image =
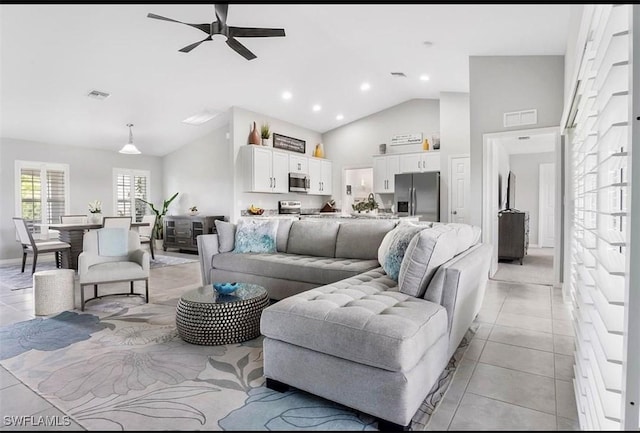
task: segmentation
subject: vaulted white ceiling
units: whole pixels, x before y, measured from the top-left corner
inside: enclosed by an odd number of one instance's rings
[[[199,126],[185,125],[182,120],[203,110],[227,111],[233,105],[323,132],[413,98],[439,98],[440,92],[469,92],[469,55],[564,55],[566,46],[571,5],[484,5],[480,4],[440,5],[401,4],[393,5],[229,4],[227,24],[235,26],[285,28],[286,37],[239,39],[258,58],[248,61],[226,46],[224,36],[217,36],[186,54],[177,50],[206,37],[201,31],[185,25],[146,18],[149,12],[188,23],[209,23],[215,20],[213,5],[149,5],[0,5],[0,136],[5,137],[118,151],[128,139],[127,123],[133,123],[134,144],[145,154],[164,155],[226,123],[225,113]],[[86,96],[93,89],[112,94],[103,102]],[[286,89],[294,95],[288,102],[280,97]],[[359,85],[367,80],[372,88],[362,93]],[[407,78],[393,77],[390,72],[403,72]],[[311,111],[314,103],[323,106],[320,112]],[[420,74],[428,74],[430,81],[419,81]],[[344,120],[335,120],[338,113],[344,114]]]

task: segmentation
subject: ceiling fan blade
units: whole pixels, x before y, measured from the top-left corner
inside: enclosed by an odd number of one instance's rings
[[[211,40],[211,37],[209,36],[201,41],[191,44],[179,50],[181,52],[188,53],[192,50],[198,46],[202,43],[206,41]]]
[[[239,27],[235,27],[229,26],[229,36],[232,37],[281,37],[285,36],[285,30],[280,28],[261,28]]]
[[[149,18],[157,19],[172,22],[183,24],[196,28],[208,34],[212,33],[211,32],[211,24],[195,24],[187,23],[168,18],[164,17],[151,13],[150,13],[146,16]]]
[[[215,9],[215,14],[217,18],[217,20],[221,22],[222,24],[226,25],[227,16],[228,8],[228,4],[216,4],[214,5]]]
[[[256,56],[242,44],[240,42],[233,38],[229,37],[226,42],[228,46],[229,46],[237,52],[248,60],[251,60],[256,58]]]

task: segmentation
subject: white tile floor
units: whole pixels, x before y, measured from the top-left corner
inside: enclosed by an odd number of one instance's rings
[[[573,343],[570,309],[562,300],[559,290],[546,286],[495,281],[489,280],[483,305],[477,321],[480,326],[455,375],[450,387],[428,426],[430,430],[579,430],[572,383]],[[62,421],[64,414],[23,384],[7,371],[0,367],[0,415],[27,416],[58,416]],[[200,284],[200,271],[198,262],[155,269],[151,271],[150,294],[151,302],[179,297],[185,286]],[[0,296],[0,326],[34,318],[32,293],[27,291]],[[5,426],[4,421],[0,427],[6,430],[50,430],[56,427]],[[57,427],[62,430],[84,430],[72,420],[69,426]]]

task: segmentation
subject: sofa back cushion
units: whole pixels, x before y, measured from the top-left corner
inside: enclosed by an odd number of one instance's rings
[[[421,231],[426,229],[426,227],[412,224],[399,224],[397,227],[387,233],[383,239],[378,250],[378,261],[384,270],[391,279],[398,281],[401,265],[407,248],[413,237]]]
[[[278,220],[244,219],[239,219],[236,229],[235,244],[234,252],[239,253],[276,253],[276,241],[278,224]]]
[[[417,297],[423,296],[429,283],[439,266],[456,256],[457,244],[456,238],[457,231],[447,225],[437,225],[431,228],[424,229],[412,239],[408,246],[400,268],[398,279],[400,292]]]
[[[326,257],[335,257],[336,241],[340,223],[336,221],[318,221],[300,220],[293,222],[289,231],[289,235],[287,245],[287,253]]]
[[[361,259],[370,260],[378,258],[378,249],[385,235],[396,226],[396,222],[392,220],[373,220],[375,221],[341,222],[338,231],[336,243],[335,257]]]
[[[456,241],[456,255],[468,249],[472,246],[478,243],[480,236],[480,230],[478,227],[463,223],[444,223],[436,222],[433,227],[444,225],[453,229],[457,232]]]
[[[276,241],[276,248],[278,252],[287,252],[287,246],[290,229],[294,220],[289,218],[278,218],[278,225]]]

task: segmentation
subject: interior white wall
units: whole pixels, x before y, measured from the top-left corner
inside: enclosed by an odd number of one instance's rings
[[[420,133],[431,142],[431,138],[434,133],[440,132],[440,101],[436,99],[413,99],[357,120],[327,132],[322,135],[325,151],[328,158],[334,161],[333,171],[334,199],[338,208],[343,208],[342,198],[342,176],[343,168],[356,166],[360,167],[373,166],[373,155],[379,154],[379,145],[383,143],[387,144],[387,153],[396,153],[397,149],[390,147],[391,137],[398,134]],[[381,194],[382,203],[380,207],[389,209],[393,203],[393,194]],[[443,146],[442,135],[441,146]],[[417,149],[406,149],[410,151]]]
[[[545,163],[555,163],[555,156],[554,152],[545,152],[543,153],[521,154],[513,154],[509,156],[510,170],[513,171],[516,177],[515,194],[515,208],[519,210],[529,212],[529,245],[539,245],[539,186],[540,182],[539,169],[540,164]]]
[[[470,118],[469,93],[447,92],[440,93],[440,130],[441,146],[440,150],[441,158],[441,222],[449,222],[449,215],[448,211],[449,203],[449,196],[448,192],[450,183],[449,178],[449,156],[467,154],[470,152]]]
[[[501,132],[519,129],[558,126],[562,115],[564,87],[564,56],[469,56],[470,78],[470,141],[471,195],[471,224],[482,226],[482,198],[483,134]],[[525,109],[537,109],[537,124],[505,128],[503,124],[503,113]]]
[[[175,192],[179,192],[178,196],[169,207],[168,215],[185,214],[191,206],[196,205],[201,215],[222,215],[229,219],[232,212],[233,204],[233,195],[230,181],[233,177],[233,167],[229,163],[232,152],[231,140],[226,137],[231,125],[227,124],[163,157],[164,182],[163,183],[164,199],[171,197]],[[161,206],[161,201],[155,207]]]
[[[248,144],[248,138],[255,121],[258,129],[263,122],[268,122],[272,133],[277,133],[306,141],[306,155],[311,157],[317,143],[322,143],[322,137],[320,133],[262,114],[254,112],[238,107],[231,107],[231,133],[232,151],[230,164],[235,167],[233,179],[233,208],[230,220],[234,222],[240,217],[242,210],[248,209],[251,204],[266,209],[278,211],[278,200],[297,200],[301,201],[302,208],[319,210],[329,197],[316,195],[309,195],[302,193],[290,193],[278,194],[246,192],[244,186],[244,175],[239,157],[240,148]],[[338,169],[335,162],[335,154],[325,144],[325,159],[333,161],[332,171],[334,176]],[[340,183],[333,183],[334,194],[340,192]],[[290,154],[301,155],[295,151]]]
[[[118,153],[119,145],[114,144],[114,151],[107,151],[74,146],[64,146],[7,138],[0,138],[0,221],[4,222],[0,227],[0,259],[21,258],[21,248],[15,239],[15,230],[11,221],[15,211],[16,190],[15,179],[15,161],[19,160],[69,164],[69,213],[74,214],[88,214],[88,202],[99,199],[103,205],[103,215],[114,215],[113,168],[148,170],[150,174],[150,198],[155,202],[162,199],[163,193],[162,185],[163,169],[161,157],[143,155],[126,155]]]

